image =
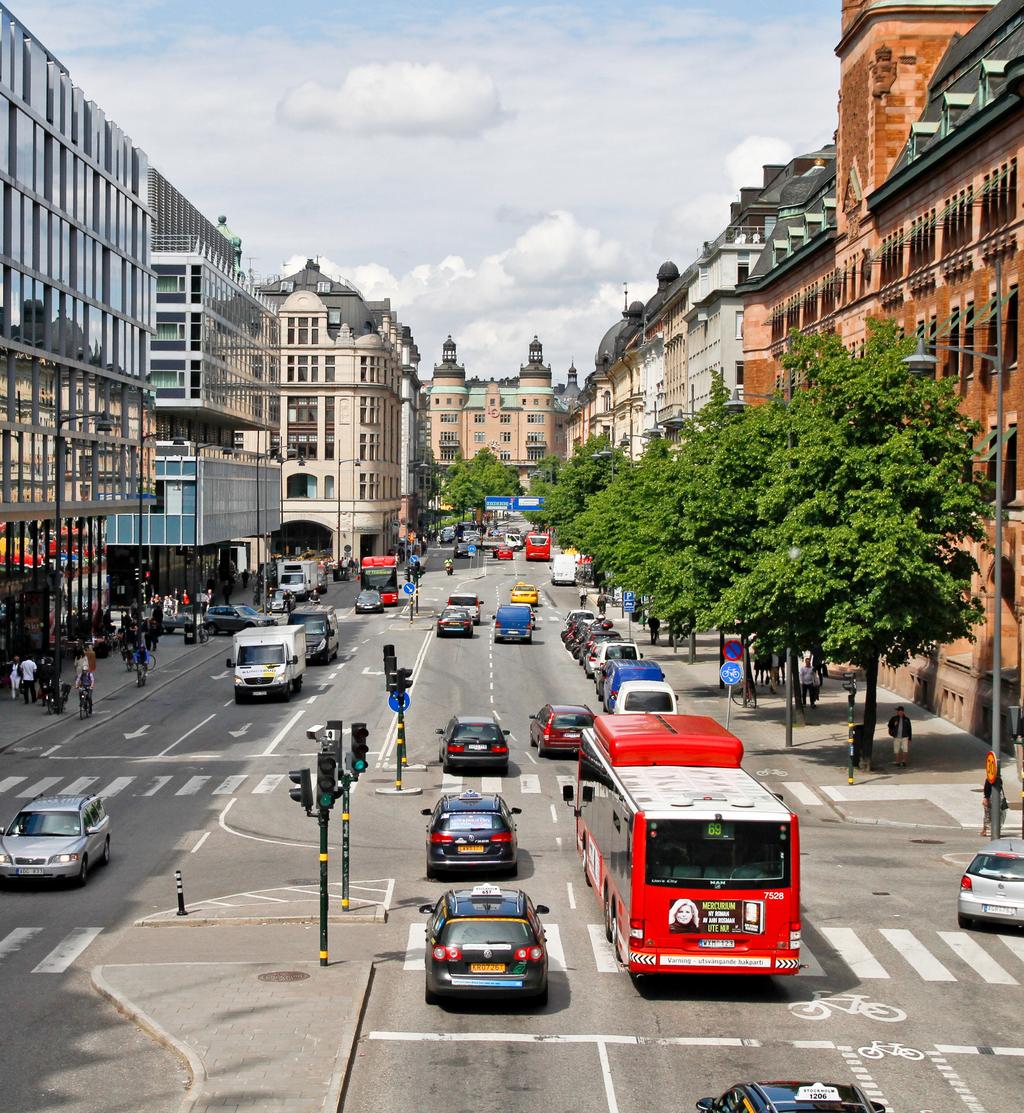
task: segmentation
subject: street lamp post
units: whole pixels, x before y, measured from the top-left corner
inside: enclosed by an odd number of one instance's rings
[[[337,507],[336,532],[336,555],[337,567],[341,569],[342,553],[341,530],[342,499],[341,492],[341,470],[342,464],[361,464],[363,461],[361,457],[337,460],[336,494]],[[354,518],[355,510],[355,501],[353,497],[353,533],[355,526]]]
[[[1001,312],[1002,300],[1002,258],[996,257],[994,264],[995,286],[995,306],[994,310],[996,341],[994,354],[964,347],[938,344],[925,345],[924,337],[919,337],[916,351],[902,360],[911,374],[926,377],[934,377],[938,358],[928,353],[927,348],[967,355],[992,363],[992,373],[996,379],[994,539],[995,562],[993,591],[992,674],[991,746],[998,757],[1001,748],[1002,720],[1001,702],[1002,662],[1001,630],[1003,597],[1002,572],[1003,546],[1003,470],[1005,443],[1004,418],[1004,391],[1003,342]]]

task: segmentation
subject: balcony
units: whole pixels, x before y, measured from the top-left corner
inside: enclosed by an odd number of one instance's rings
[[[732,244],[741,245],[745,244],[764,245],[765,241],[764,229],[758,227],[744,226],[727,227],[715,240],[704,241],[701,255],[708,258],[716,249],[724,244]]]
[[[681,404],[675,404],[660,411],[658,415],[657,425],[667,430],[677,430],[683,427],[688,419],[688,413]]]

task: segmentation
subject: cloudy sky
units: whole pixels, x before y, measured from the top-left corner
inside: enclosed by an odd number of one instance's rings
[[[76,82],[148,152],[151,162],[212,218],[225,213],[257,275],[272,275],[312,255],[374,299],[388,296],[417,338],[428,374],[449,331],[472,374],[514,374],[536,332],[559,377],[573,358],[583,374],[592,369],[596,342],[621,311],[624,280],[632,298],[649,296],[658,265],[670,257],[682,268],[724,225],[734,191],[760,180],[760,165],[829,141],[835,126],[839,0],[717,0],[488,4],[486,0],[284,4],[274,0],[9,0],[14,13],[69,67]]]

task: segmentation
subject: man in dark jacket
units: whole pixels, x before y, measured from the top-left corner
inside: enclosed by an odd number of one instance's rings
[[[888,734],[893,738],[894,752],[894,764],[901,767],[906,768],[909,755],[909,746],[912,735],[912,727],[903,706],[899,706],[888,722]]]

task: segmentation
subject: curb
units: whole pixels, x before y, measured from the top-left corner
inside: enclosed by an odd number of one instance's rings
[[[212,658],[206,658],[191,665],[175,675],[153,685],[147,683],[146,688],[147,694],[124,706],[113,711],[109,718],[72,732],[62,739],[62,744],[67,744],[92,731],[105,726],[121,715],[133,709],[143,702],[151,694],[158,692],[203,665]],[[0,746],[0,754],[4,753],[40,733],[61,722],[67,722],[65,718],[47,716],[47,721],[10,742]],[[131,686],[128,682],[115,689],[106,694],[111,695]]]
[[[339,1053],[324,1103],[325,1113],[339,1113],[347,1090],[352,1068],[352,1063],[363,1022],[370,992],[375,973],[375,963],[371,960],[363,985],[355,1015],[351,1022],[351,1034],[340,1041]]]
[[[857,817],[850,814],[836,803],[832,802],[834,809],[845,822],[861,825],[887,827],[898,829],[925,829],[951,831],[967,833],[968,830],[958,825],[932,824],[874,818]]]
[[[177,1040],[150,1016],[116,991],[107,981],[104,975],[104,966],[98,966],[91,969],[90,978],[94,990],[112,1004],[118,1013],[141,1029],[157,1042],[178,1057],[186,1067],[190,1076],[188,1092],[182,1098],[178,1108],[179,1113],[190,1113],[201,1096],[207,1076],[205,1065],[198,1053],[186,1043]]]
[[[178,928],[223,926],[265,926],[318,923],[319,919],[318,914],[272,917],[209,917],[189,916],[178,919],[142,919],[134,921],[131,926],[141,928]],[[348,913],[329,913],[327,922],[333,925],[358,924],[381,924],[387,922],[387,911],[380,908],[371,913],[362,912]]]

